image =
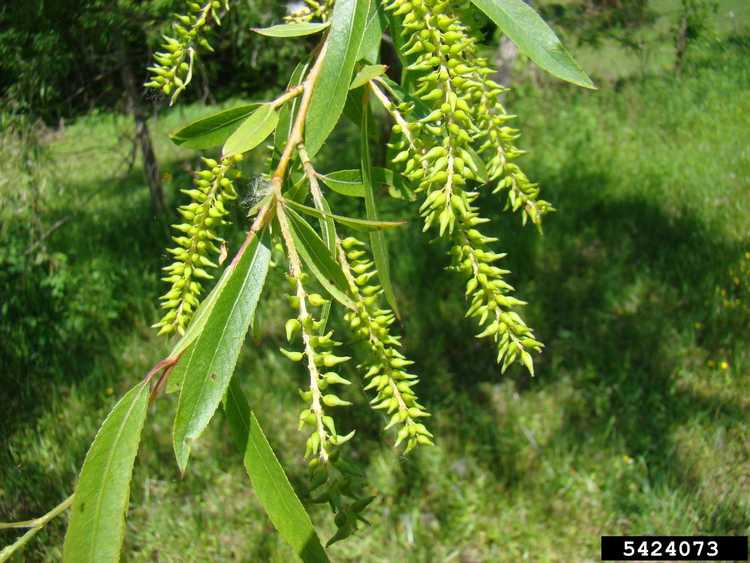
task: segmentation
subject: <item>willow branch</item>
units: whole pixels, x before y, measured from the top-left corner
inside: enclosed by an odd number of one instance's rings
[[[303,327],[301,331],[308,372],[310,376],[309,386],[311,394],[311,400],[310,409],[315,416],[316,428],[320,441],[320,460],[325,463],[328,459],[328,452],[326,448],[327,436],[323,421],[322,393],[319,385],[320,373],[315,362],[316,354],[308,331],[304,328],[310,315],[307,309],[307,293],[302,284],[302,265],[292,236],[288,218],[285,210],[279,186],[274,193],[277,203],[277,214],[280,228],[287,251],[290,275],[295,281],[295,294],[299,303],[298,318]]]
[[[278,97],[270,103],[273,109],[277,109],[290,100],[298,96],[303,93],[305,88],[303,83],[290,89],[283,94]]]
[[[0,553],[0,563],[7,561],[16,551],[24,546],[48,523],[57,516],[69,508],[73,501],[75,495],[71,495],[62,502],[44,515],[35,519],[25,521],[10,523],[0,523],[0,529],[29,528],[27,532],[21,536],[12,544],[4,548]]]
[[[300,107],[296,117],[288,140],[280,159],[277,167],[272,176],[272,184],[276,185],[280,188],[286,174],[291,158],[298,146],[303,140],[305,121],[316,82],[320,72],[328,44],[326,39],[319,52],[316,60],[307,77],[303,83],[304,90],[300,104]]]

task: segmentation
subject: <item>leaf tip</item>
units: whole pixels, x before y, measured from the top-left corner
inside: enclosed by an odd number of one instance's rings
[[[185,475],[190,453],[190,442],[187,438],[181,440],[177,439],[174,443],[174,451],[177,464],[181,479]]]
[[[584,73],[584,79],[581,79],[583,80],[577,82],[578,85],[585,88],[592,90],[597,90],[599,89],[594,83],[588,75]]]

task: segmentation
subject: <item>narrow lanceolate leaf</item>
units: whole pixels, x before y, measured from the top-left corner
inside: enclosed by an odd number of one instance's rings
[[[320,175],[319,178],[328,188],[337,193],[350,197],[365,198],[365,190],[362,180],[361,170],[357,169],[341,170],[324,175]],[[372,167],[372,180],[374,185],[393,185],[394,181],[393,173],[391,170],[379,167]]]
[[[308,184],[306,175],[302,174],[296,179],[294,172],[287,179],[292,181],[291,182],[285,193],[284,199],[299,202],[305,201],[309,195],[310,191],[309,182]]]
[[[222,151],[224,156],[228,156],[236,154],[244,153],[254,148],[264,141],[274,130],[278,124],[279,116],[277,111],[273,108],[271,104],[263,104],[250,115],[229,137],[225,143]]]
[[[256,494],[274,526],[282,537],[305,563],[325,563],[329,561],[313,526],[310,518],[291,485],[282,467],[269,444],[255,416],[250,410],[245,395],[234,377],[226,394],[225,408],[230,425],[240,448],[244,453],[244,464]]]
[[[382,7],[380,2],[372,1],[370,7],[362,40],[356,60],[363,60],[369,63],[377,63],[379,58],[380,46],[384,29],[385,18]]]
[[[359,49],[361,45],[370,4],[370,0],[337,0],[334,6],[324,59],[313,93],[305,124],[305,146],[311,158],[319,151],[339,120],[344,107]]]
[[[214,305],[201,332],[175,368],[184,370],[183,381],[174,422],[173,444],[178,465],[183,473],[187,464],[192,442],[198,438],[207,426],[227,389],[262,289],[264,285],[270,258],[270,252],[257,235],[236,264]]]
[[[350,85],[350,89],[355,89],[368,83],[373,78],[383,75],[387,69],[387,65],[367,65],[360,70],[355,77]]]
[[[344,273],[321,238],[306,220],[289,207],[286,207],[293,238],[299,255],[308,267],[310,271],[329,294],[345,306],[354,309],[354,304],[348,294],[349,289]]]
[[[267,28],[253,28],[253,31],[262,35],[270,37],[285,38],[311,35],[323,31],[329,27],[329,22],[302,22],[300,23],[292,23],[275,25]]]
[[[186,361],[179,361],[171,370],[168,376],[165,391],[168,395],[177,392],[181,389],[186,373],[186,367],[189,363]],[[192,346],[188,345],[183,352],[187,358],[192,355]]]
[[[86,456],[75,491],[75,495],[64,543],[63,559],[67,562],[84,563],[101,563],[118,561],[125,532],[125,515],[127,511],[133,467],[139,444],[148,406],[149,386],[147,382],[142,382],[131,389],[115,406],[105,420],[97,434]]]
[[[554,32],[537,13],[534,9],[522,0],[471,0],[474,4],[496,23],[501,30],[516,44],[520,51],[549,73],[561,79],[586,88],[595,88],[591,80],[565,48]]]
[[[361,171],[363,184],[365,191],[365,203],[367,218],[373,221],[378,221],[378,214],[375,199],[369,141],[369,125],[371,118],[369,105],[365,96],[362,107],[361,132]],[[383,288],[385,297],[396,316],[400,317],[391,280],[387,244],[383,231],[375,231],[370,233],[370,240],[374,259],[379,278]]]
[[[261,104],[253,103],[225,110],[197,120],[171,133],[170,138],[177,145],[194,149],[208,149],[221,146],[227,139],[253,111],[257,109]]]
[[[376,221],[344,216],[333,214],[328,211],[322,211],[294,201],[286,200],[286,202],[296,210],[319,219],[327,218],[358,231],[370,232],[375,231],[401,227],[405,225],[406,221]]]

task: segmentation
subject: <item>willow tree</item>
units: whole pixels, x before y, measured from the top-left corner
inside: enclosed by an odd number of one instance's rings
[[[335,513],[337,531],[327,544],[344,539],[359,528],[372,495],[360,469],[347,454],[347,442],[356,439],[354,428],[343,428],[334,411],[348,406],[341,367],[353,354],[341,341],[364,343],[357,358],[373,408],[383,413],[385,430],[392,429],[394,446],[406,452],[432,445],[436,438],[425,423],[429,414],[418,398],[419,368],[404,355],[395,322],[398,311],[391,280],[384,230],[399,227],[400,221],[382,221],[378,214],[381,184],[389,184],[423,220],[425,235],[449,241],[446,263],[466,297],[466,316],[475,319],[479,336],[495,349],[500,372],[517,362],[534,374],[534,357],[543,347],[519,312],[524,305],[508,282],[499,242],[482,231],[486,222],[479,205],[502,206],[537,226],[552,208],[516,162],[522,151],[515,144],[518,134],[500,99],[506,88],[490,79],[493,69],[479,53],[477,30],[471,27],[470,11],[481,10],[534,62],[556,76],[587,88],[593,86],[540,17],[520,0],[389,0],[381,3],[368,0],[309,0],[282,23],[256,32],[284,41],[315,34],[320,41],[291,74],[287,89],[268,102],[238,106],[197,120],[172,134],[175,144],[212,152],[185,193],[164,279],[168,289],[161,298],[164,315],[155,326],[160,333],[176,339],[173,350],[117,403],[99,431],[87,455],[74,494],[43,518],[22,524],[31,529],[3,554],[12,553],[52,517],[73,505],[63,551],[66,561],[117,561],[123,538],[132,470],[149,404],[163,391],[179,393],[173,428],[173,446],[179,470],[186,472],[192,446],[222,407],[236,436],[252,486],[278,532],[306,562],[328,560],[303,503],[327,503]],[[305,368],[298,427],[307,435],[305,452],[310,476],[303,491],[293,490],[265,437],[233,371],[267,278],[272,246],[283,249],[290,315],[284,326],[288,345],[279,352]],[[160,90],[173,104],[190,84],[197,57],[211,49],[206,33],[231,7],[215,0],[204,3],[188,2],[156,58],[147,87]],[[272,153],[262,176],[262,197],[251,211],[246,238],[231,259],[221,233],[237,195],[238,162],[273,134]],[[324,173],[316,167],[316,158],[344,113],[359,126],[360,168]],[[381,106],[392,127],[385,168],[372,166],[371,145],[375,106]],[[338,215],[325,197],[328,191],[365,200],[365,217]],[[387,33],[403,68],[396,80],[379,61],[381,40]],[[343,308],[346,334],[334,334],[328,322],[332,307]],[[204,285],[224,268],[207,296]]]

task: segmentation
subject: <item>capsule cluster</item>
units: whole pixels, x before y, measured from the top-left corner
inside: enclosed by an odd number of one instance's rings
[[[210,252],[220,254],[223,241],[217,234],[217,228],[225,224],[224,218],[228,213],[225,206],[226,201],[236,199],[237,195],[232,178],[237,178],[240,174],[233,166],[243,157],[237,155],[223,159],[221,163],[209,158],[202,159],[206,168],[197,172],[193,188],[180,190],[192,200],[177,209],[185,222],[171,225],[179,234],[171,238],[178,246],[166,249],[174,258],[174,262],[164,268],[167,275],[162,280],[170,284],[170,290],[160,298],[161,307],[168,311],[154,327],[160,328],[159,334],[183,333],[199,303],[199,297],[202,291],[202,281],[214,277],[205,269],[218,267],[209,257]]]
[[[293,291],[288,297],[290,306],[296,311],[296,316],[288,320],[285,325],[287,341],[301,345],[301,350],[281,349],[282,353],[293,362],[305,363],[310,377],[308,388],[300,391],[301,396],[308,405],[300,414],[299,421],[300,430],[311,429],[306,444],[305,458],[313,465],[327,462],[333,448],[346,442],[354,435],[354,431],[344,435],[338,435],[333,417],[325,413],[326,409],[341,406],[347,406],[351,403],[340,398],[331,388],[336,385],[350,385],[349,381],[345,379],[333,370],[339,365],[349,360],[349,356],[338,356],[333,352],[341,343],[333,339],[333,331],[323,332],[323,322],[313,314],[312,309],[319,309],[329,302],[319,294],[307,292],[303,284],[306,279],[306,274],[287,277]]]
[[[477,125],[478,131],[475,135],[475,141],[480,144],[477,151],[485,160],[489,184],[495,184],[492,194],[507,191],[506,210],[521,211],[523,224],[529,220],[539,227],[543,215],[554,210],[549,202],[539,198],[540,190],[538,184],[531,182],[521,168],[513,161],[525,153],[514,145],[514,141],[519,137],[518,131],[506,124],[513,117],[506,113],[501,101],[501,95],[508,90],[482,74],[476,78],[481,78],[481,89],[477,100],[477,91],[473,95],[478,108],[477,115]],[[487,68],[486,60],[480,58],[477,63]]]
[[[349,282],[350,290],[357,308],[346,313],[344,317],[354,334],[365,341],[369,352],[365,377],[369,381],[364,390],[374,390],[375,396],[370,403],[374,409],[383,410],[391,416],[386,428],[400,426],[395,445],[405,444],[405,454],[418,445],[430,445],[432,435],[418,419],[429,415],[418,401],[413,388],[419,381],[416,375],[407,372],[406,368],[414,363],[400,352],[401,338],[392,334],[390,329],[396,317],[381,301],[382,287],[377,284],[376,270],[364,243],[352,236],[341,241],[339,249],[340,261]]]
[[[304,0],[304,4],[285,17],[285,21],[296,23],[309,22],[314,20],[324,22],[329,20],[333,8],[334,0],[324,0],[321,2],[314,0]]]
[[[466,295],[470,303],[466,316],[475,318],[482,329],[477,338],[492,338],[497,348],[497,361],[503,373],[514,361],[519,361],[534,375],[533,360],[529,351],[541,352],[543,344],[536,339],[532,331],[513,309],[526,303],[508,294],[514,290],[503,278],[510,271],[496,267],[495,263],[505,257],[505,253],[496,253],[487,246],[498,239],[484,235],[474,227],[486,221],[477,216],[475,208],[470,206],[469,211],[461,220],[463,224],[455,243],[451,249],[452,269],[464,275],[466,279]]]
[[[154,58],[156,64],[148,68],[151,74],[150,79],[144,86],[157,89],[163,93],[171,96],[172,104],[192,80],[193,65],[197,47],[200,47],[210,52],[213,50],[206,37],[207,26],[211,20],[220,25],[219,10],[229,10],[229,1],[209,0],[203,3],[191,1],[186,2],[187,14],[175,14],[175,20],[172,25],[174,36],[163,35],[162,51],[155,53]]]
[[[514,289],[502,279],[505,272],[485,261],[498,255],[487,251],[486,245],[493,240],[477,231],[477,226],[484,222],[473,203],[479,194],[469,186],[482,184],[485,174],[495,185],[494,192],[509,191],[508,202],[512,210],[523,208],[524,222],[527,216],[537,223],[543,213],[550,209],[549,204],[535,199],[539,192],[512,160],[522,153],[511,144],[518,133],[505,124],[509,118],[498,98],[505,90],[488,78],[492,71],[485,60],[478,56],[476,42],[458,15],[463,4],[452,0],[394,0],[386,7],[400,20],[405,42],[403,54],[409,57],[408,71],[416,74],[414,95],[419,103],[403,101],[396,109],[408,118],[393,125],[396,139],[392,147],[396,152],[393,162],[401,166],[402,173],[425,197],[420,209],[427,230],[435,226],[441,235],[452,239],[452,267],[466,276],[470,304],[467,315],[478,318],[483,329],[478,336],[494,338],[498,352],[498,361],[504,369],[514,361],[520,361],[533,373],[533,365],[528,350],[539,351],[541,346],[519,315],[512,310],[524,303],[508,294]],[[491,325],[483,326],[492,317]]]
[[[308,293],[304,286],[307,277],[304,273],[290,274],[288,278],[292,291],[288,297],[290,305],[297,315],[287,321],[285,327],[287,340],[300,346],[301,350],[281,349],[282,353],[293,362],[305,363],[310,378],[308,388],[299,391],[308,406],[300,412],[298,429],[310,432],[306,442],[305,457],[308,461],[310,470],[309,501],[317,503],[328,503],[336,514],[337,532],[329,544],[349,536],[357,529],[358,522],[363,520],[361,514],[373,498],[361,495],[365,485],[363,473],[343,455],[341,446],[354,436],[355,430],[344,435],[338,434],[333,417],[327,414],[327,409],[352,404],[338,396],[333,390],[333,386],[351,384],[334,370],[340,365],[349,360],[349,356],[339,356],[333,352],[341,343],[334,340],[332,331],[324,332],[324,324],[319,315],[313,315],[312,310],[319,310],[329,302],[317,293]]]
[[[420,86],[415,93],[424,102],[439,109],[413,123],[416,136],[425,136],[425,131],[440,140],[447,133],[440,128],[441,121],[449,121],[451,111],[454,124],[447,123],[448,133],[476,147],[476,152],[459,156],[466,162],[481,159],[486,167],[489,183],[495,185],[493,193],[508,191],[507,208],[522,211],[524,222],[529,218],[538,225],[543,215],[552,210],[549,203],[539,199],[539,185],[531,183],[514,160],[525,153],[513,144],[519,135],[517,130],[507,125],[514,116],[507,114],[500,97],[508,90],[490,79],[493,72],[486,59],[477,55],[476,41],[457,15],[462,8],[461,3],[449,0],[396,0],[387,7],[398,16],[402,16],[402,26],[407,36],[404,54],[415,59],[408,70],[424,74],[418,79]],[[462,101],[456,113],[451,92]]]

